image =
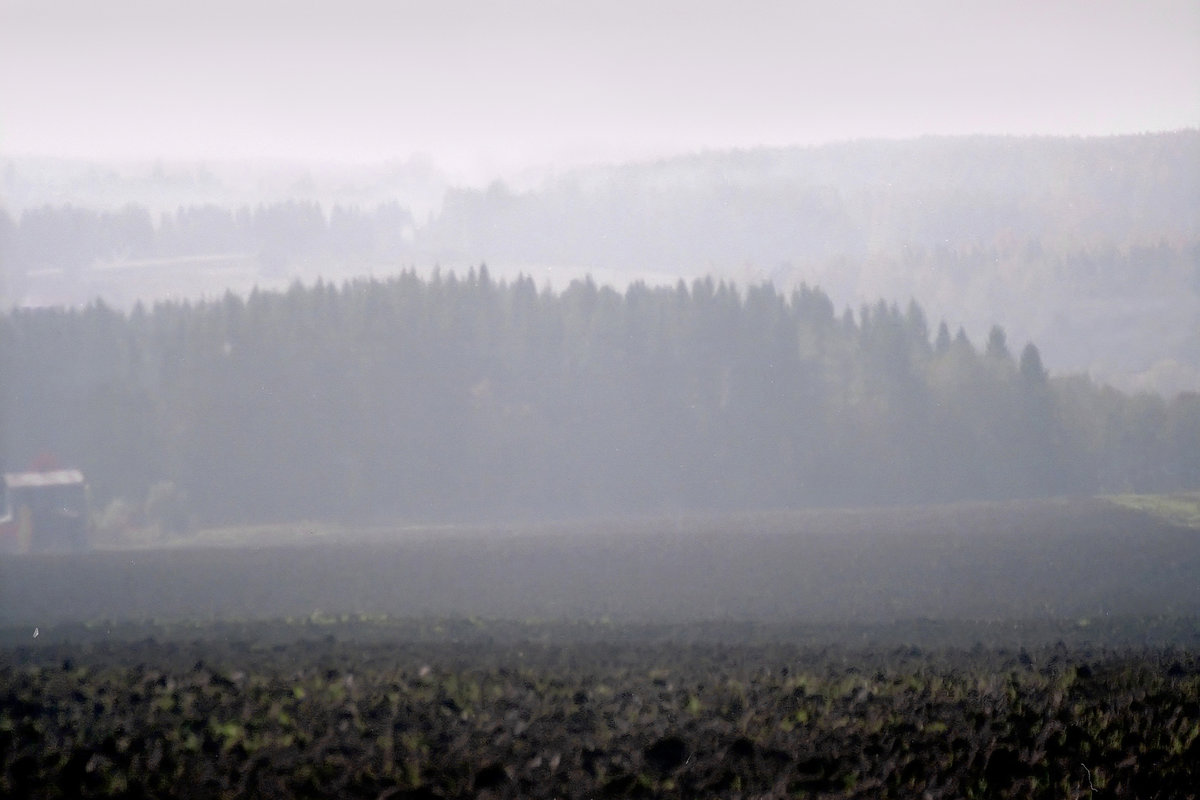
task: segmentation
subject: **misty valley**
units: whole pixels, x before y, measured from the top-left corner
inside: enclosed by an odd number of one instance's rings
[[[1104,140],[949,140],[721,154],[565,174],[529,191],[449,189],[425,218],[398,204],[323,207],[304,198],[244,206],[198,197],[219,179],[176,182],[178,208],[41,206],[26,163],[9,164],[2,184],[27,206],[0,219],[0,794],[15,797],[441,797],[1186,798],[1200,780],[1200,335],[1195,132]],[[98,196],[135,196],[138,182],[97,171],[72,179]],[[544,263],[578,265],[569,275],[542,281]],[[1102,362],[1127,389],[1123,391],[1084,369]]]

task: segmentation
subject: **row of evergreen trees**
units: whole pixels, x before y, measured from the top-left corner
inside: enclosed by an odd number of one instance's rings
[[[636,283],[623,293],[582,280],[561,292],[538,290],[531,278],[494,282],[484,266],[477,271],[315,285],[199,303],[168,303],[126,314],[97,303],[82,309],[15,310],[0,318],[1,445],[11,471],[48,452],[87,471],[98,505],[117,497],[138,498],[165,479],[186,491],[201,523],[302,519],[504,519],[595,514],[944,501],[1200,486],[1200,396],[1128,396],[1078,377],[1048,378],[1034,345],[1014,356],[998,327],[979,350],[962,334],[930,326],[917,303],[903,310],[883,303],[839,315],[824,292],[805,287],[785,296],[767,284],[745,288],[704,280],[662,289]]]
[[[382,203],[369,210],[334,205],[328,212],[315,202],[289,201],[233,209],[210,205],[182,206],[155,219],[145,206],[129,205],[113,212],[68,205],[30,208],[14,218],[0,208],[0,258],[17,281],[25,271],[56,269],[78,273],[97,262],[219,254],[255,254],[269,270],[299,260],[351,258],[395,260],[409,252],[407,237],[412,236],[413,218],[409,211],[395,203]]]

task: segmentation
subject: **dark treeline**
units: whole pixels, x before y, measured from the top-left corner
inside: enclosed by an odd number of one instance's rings
[[[463,277],[452,273],[310,286],[194,304],[170,303],[123,313],[97,303],[82,309],[15,310],[0,318],[0,362],[7,469],[20,469],[44,452],[87,471],[98,508],[120,496],[140,502],[152,486],[169,480],[190,499],[190,511],[200,523],[302,519],[472,519],[938,501],[1125,490],[1167,490],[1200,485],[1200,396],[1127,396],[1078,377],[1048,379],[1035,346],[1011,350],[999,326],[980,347],[942,325],[932,328],[916,303],[903,310],[885,303],[839,314],[824,292],[806,287],[785,296],[767,284],[741,290],[709,279],[662,289],[636,284],[623,293],[580,280],[561,293],[538,289],[530,278],[498,283],[482,268]]]
[[[252,286],[391,273],[399,265],[492,265],[496,273],[656,275],[733,278],[741,285],[769,278],[776,286],[819,285],[841,304],[919,298],[930,317],[950,319],[980,340],[1000,310],[1014,340],[1035,340],[1056,369],[1088,372],[1120,386],[1150,388],[1165,395],[1200,388],[1200,353],[1195,322],[1200,314],[1200,130],[1107,137],[944,137],[712,152],[655,161],[573,169],[518,183],[448,189],[446,179],[414,167],[323,172],[304,168],[283,178],[264,165],[242,165],[221,178],[201,164],[120,172],[111,165],[0,161],[0,194],[12,203],[0,211],[0,306],[83,305],[97,297],[122,310],[141,300],[197,298],[227,288],[247,294]]]
[[[256,254],[265,270],[281,268],[298,260],[330,257],[394,259],[409,253],[406,238],[412,235],[413,219],[409,211],[395,203],[382,203],[368,210],[338,205],[326,212],[319,203],[295,200],[235,208],[212,205],[182,206],[155,219],[147,208],[133,203],[113,212],[68,205],[46,206],[26,210],[15,218],[0,209],[0,255],[17,281],[27,271],[58,269],[76,273],[98,262],[231,253]]]

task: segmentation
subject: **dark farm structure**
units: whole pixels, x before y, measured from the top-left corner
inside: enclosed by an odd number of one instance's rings
[[[0,500],[0,550],[20,552],[85,549],[88,543],[88,503],[87,488],[82,472],[72,469],[3,474],[3,496]]]

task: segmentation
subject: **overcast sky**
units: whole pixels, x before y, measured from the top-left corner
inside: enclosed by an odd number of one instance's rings
[[[1195,0],[897,0],[893,2],[588,1],[317,0],[0,0],[0,155],[43,154],[92,157],[207,158],[272,156],[368,162],[424,155],[457,172],[501,171],[525,164],[570,163],[740,146],[806,144],[851,138],[973,133],[1107,134],[1200,127],[1200,3]]]

